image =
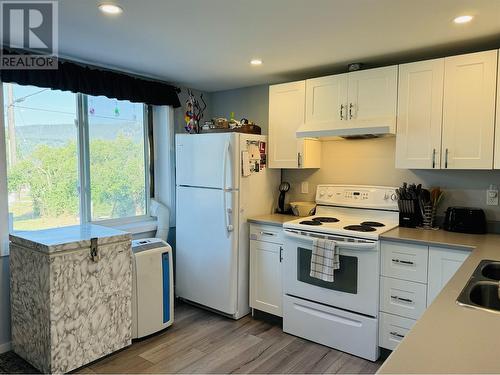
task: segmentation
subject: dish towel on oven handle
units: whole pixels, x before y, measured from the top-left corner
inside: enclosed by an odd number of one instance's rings
[[[339,254],[337,245],[335,241],[323,239],[314,239],[313,242],[310,269],[310,276],[325,281],[330,282],[334,282],[334,271],[340,269]]]

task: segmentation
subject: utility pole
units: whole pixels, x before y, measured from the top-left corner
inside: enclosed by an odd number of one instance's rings
[[[8,104],[7,109],[8,134],[9,142],[9,161],[11,167],[17,163],[16,143],[15,126],[14,100],[13,91],[13,85],[7,82],[7,100]]]

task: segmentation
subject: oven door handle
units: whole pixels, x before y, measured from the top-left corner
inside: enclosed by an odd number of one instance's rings
[[[315,234],[303,232],[298,233],[298,232],[291,230],[284,230],[286,236],[302,240],[325,239],[335,241],[339,247],[348,247],[354,249],[374,249],[376,246],[376,241],[362,240],[347,241],[345,237],[329,236],[327,235]]]

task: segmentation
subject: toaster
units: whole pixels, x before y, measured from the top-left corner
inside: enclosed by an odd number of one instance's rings
[[[454,232],[458,232],[472,234],[482,234],[486,233],[486,220],[484,211],[480,208],[462,207],[448,207],[446,211],[443,227],[444,230]]]

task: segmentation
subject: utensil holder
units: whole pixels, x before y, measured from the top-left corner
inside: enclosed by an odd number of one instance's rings
[[[436,212],[437,207],[432,205],[426,205],[424,206],[423,227],[425,229],[433,229],[434,227]]]
[[[407,199],[403,200],[398,200],[399,214],[399,226],[404,227],[414,228],[418,226],[422,221],[422,219],[419,207],[419,203],[417,199]]]

